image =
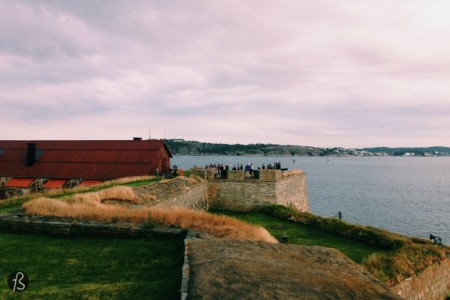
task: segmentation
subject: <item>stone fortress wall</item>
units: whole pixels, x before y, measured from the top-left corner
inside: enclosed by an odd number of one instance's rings
[[[305,173],[300,170],[284,171],[280,170],[268,169],[258,170],[257,176],[253,177],[246,176],[243,170],[231,170],[227,172],[226,178],[216,178],[213,170],[196,168],[191,170],[191,174],[199,176],[207,180],[207,197],[210,208],[238,211],[249,211],[258,209],[268,205],[280,204],[294,207],[305,212],[309,212],[309,205]]]
[[[447,296],[450,292],[450,255],[447,255],[447,258],[432,265],[427,267],[420,273],[412,277],[405,279],[396,285],[389,287],[402,298],[414,300],[425,299],[433,300],[438,299],[448,299]]]
[[[185,178],[179,177],[167,183],[158,183],[139,187],[134,189],[135,194],[142,199],[145,205],[165,207],[184,207],[195,210],[208,210],[209,206],[207,188],[208,186],[206,180],[190,180]]]

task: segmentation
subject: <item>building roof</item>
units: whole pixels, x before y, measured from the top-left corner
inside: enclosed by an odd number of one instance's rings
[[[101,141],[79,140],[77,141],[0,141],[0,177],[24,177],[66,179],[71,178],[94,179],[113,179],[122,177],[148,175],[155,169],[156,159],[163,156],[169,158],[173,156],[163,140],[107,140]],[[35,144],[35,162],[27,166],[28,143]]]
[[[89,180],[83,180],[80,185],[81,186],[90,186],[100,184],[103,182],[100,180],[91,180],[87,179]]]
[[[5,183],[4,187],[17,188],[27,188],[36,180],[33,178],[13,178],[11,179]]]
[[[64,185],[68,180],[66,179],[48,179],[43,186],[44,189],[58,189],[63,187]]]

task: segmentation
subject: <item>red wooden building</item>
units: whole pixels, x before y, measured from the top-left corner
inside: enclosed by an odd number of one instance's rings
[[[0,186],[6,187],[25,188],[31,186],[30,179],[44,179],[48,188],[62,187],[67,180],[76,179],[86,183],[96,182],[132,176],[153,175],[157,169],[161,172],[168,172],[170,168],[170,159],[172,155],[166,144],[161,140],[149,140],[135,139],[133,140],[78,140],[66,141],[58,140],[50,141],[46,140],[30,141],[0,141]]]

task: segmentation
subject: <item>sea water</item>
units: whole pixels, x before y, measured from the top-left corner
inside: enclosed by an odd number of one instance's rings
[[[231,165],[253,163],[255,169],[261,166],[280,162],[282,168],[292,169],[297,168],[306,172],[310,207],[312,213],[326,217],[336,217],[340,211],[344,220],[353,223],[374,226],[407,235],[428,239],[431,234],[441,237],[445,244],[450,245],[450,157],[311,157],[265,157],[243,156],[175,156],[172,160],[172,165],[176,165],[180,168],[188,169],[194,166],[203,166],[211,164],[226,164]]]

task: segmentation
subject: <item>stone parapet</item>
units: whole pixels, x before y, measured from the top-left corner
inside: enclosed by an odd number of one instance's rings
[[[207,169],[206,172],[206,180],[211,181],[209,180],[214,180],[215,178],[215,171],[211,169]]]
[[[301,211],[306,212],[310,212],[309,203],[309,199],[307,189],[306,176],[304,172],[298,172],[297,174],[283,177],[282,179],[278,180],[276,186],[276,190],[277,204],[292,206]]]
[[[219,181],[213,181],[208,183],[208,197],[210,201],[211,208],[240,211],[250,211],[269,205],[276,204],[276,193],[275,182],[242,181],[230,181],[226,180],[222,181],[218,180]]]
[[[293,206],[302,211],[309,212],[309,206],[305,173],[300,171],[293,173],[288,176],[283,176],[281,170],[260,170],[259,179],[244,178],[244,171],[230,171],[227,179],[208,180],[208,197],[211,208],[239,211],[248,211],[255,210],[270,205],[279,204]]]
[[[195,210],[209,210],[209,204],[207,194],[207,182],[200,182],[196,184],[187,187],[183,190],[176,193],[172,194],[166,199],[155,206],[168,207],[184,207]]]
[[[245,172],[241,170],[230,170],[232,171],[228,171],[228,176],[227,180],[232,181],[241,181],[245,180]]]
[[[266,169],[257,170],[259,171],[259,180],[262,181],[279,181],[282,177],[282,171],[280,170]]]
[[[389,288],[392,290],[404,299],[413,300],[441,300],[448,299],[447,296],[450,291],[450,256],[448,255],[446,259],[435,263],[428,267],[418,274],[404,280],[398,284]]]
[[[197,176],[203,179],[206,179],[206,170],[203,168],[195,167],[190,170],[190,174],[193,175]]]

